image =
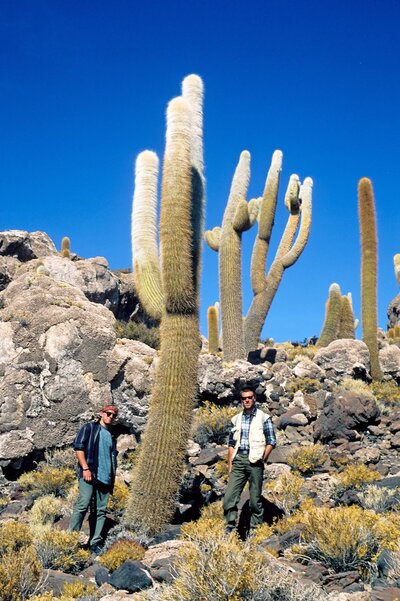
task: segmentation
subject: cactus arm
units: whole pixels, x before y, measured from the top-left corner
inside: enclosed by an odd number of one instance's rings
[[[232,224],[233,229],[237,232],[240,233],[247,230],[251,227],[249,214],[248,209],[248,205],[245,199],[241,199],[238,204],[236,209],[234,218]]]
[[[167,114],[167,132],[162,183],[162,198],[160,228],[160,235],[162,242],[162,280],[164,292],[166,311],[172,313],[192,313],[196,309],[193,305],[193,292],[194,286],[192,269],[193,265],[191,226],[191,204],[189,200],[191,196],[191,113],[190,106],[181,96],[172,100],[169,104]],[[176,231],[181,232],[181,244],[176,244]]]
[[[217,226],[211,230],[207,230],[204,235],[204,238],[207,244],[210,248],[211,249],[217,252],[219,251],[221,236],[221,228]]]
[[[275,216],[280,176],[282,165],[282,151],[276,150],[273,154],[267,177],[262,200],[258,215],[258,233],[254,244],[251,261],[251,282],[254,295],[260,292],[265,288],[265,269],[271,234]]]
[[[65,237],[62,238],[61,249],[61,255],[63,258],[67,258],[69,259],[71,258],[70,253],[70,238],[65,236]]]
[[[208,308],[207,314],[208,330],[208,346],[210,354],[217,354],[219,347],[219,337],[218,314],[218,309],[215,305]]]
[[[395,274],[397,281],[397,282],[400,287],[400,254],[396,254],[393,258],[394,262],[394,268]]]
[[[333,341],[337,339],[340,325],[341,309],[341,293],[339,285],[333,282],[329,289],[329,297],[326,303],[325,318],[322,330],[316,346],[321,347],[326,347]]]
[[[363,340],[366,344],[370,352],[371,374],[372,379],[378,380],[382,379],[382,374],[379,363],[377,331],[377,240],[375,206],[372,184],[368,178],[363,178],[359,181],[358,188],[358,207],[360,227],[361,243],[361,286],[362,308],[362,330]]]
[[[201,262],[202,239],[201,232],[203,231],[205,206],[205,187],[203,145],[203,83],[201,79],[198,75],[192,74],[184,78],[182,85],[182,96],[188,103],[191,109],[192,118],[191,121],[191,136],[192,192],[193,198],[191,206],[191,210],[193,259],[194,264],[193,275],[198,282],[200,278]],[[200,288],[195,284],[198,290],[197,302],[199,306],[200,301],[199,292]]]
[[[307,177],[300,189],[301,207],[301,219],[300,226],[297,238],[294,244],[291,248],[289,252],[286,253],[282,260],[285,269],[293,265],[299,258],[305,247],[309,237],[311,222],[312,200],[312,187],[313,183],[311,178]]]
[[[242,199],[246,197],[250,176],[250,152],[242,151],[239,161],[235,171],[227,204],[223,217],[219,255],[219,267],[221,314],[224,360],[231,361],[245,356],[242,322],[241,260],[241,234],[233,229],[233,223],[238,205]]]
[[[135,167],[135,186],[132,209],[132,244],[134,279],[135,287],[144,310],[154,319],[160,321],[163,310],[164,302],[162,290],[157,241],[157,186],[159,161],[157,155],[150,151],[144,151],[138,155]]]

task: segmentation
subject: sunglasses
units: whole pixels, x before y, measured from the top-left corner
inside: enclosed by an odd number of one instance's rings
[[[116,416],[117,415],[113,412],[107,411],[105,413],[104,411],[105,415],[107,415],[109,417],[115,418]]]
[[[245,397],[241,396],[241,400],[243,401],[244,400],[252,400],[254,397],[254,395],[250,395],[252,396],[247,396]]]

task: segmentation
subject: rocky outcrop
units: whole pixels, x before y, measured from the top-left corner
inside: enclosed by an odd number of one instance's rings
[[[340,339],[332,342],[326,347],[319,350],[314,357],[314,362],[323,369],[325,369],[327,376],[337,379],[345,376],[356,377],[365,379],[368,377],[370,366],[369,352],[367,347],[364,342],[358,340],[346,339]]]
[[[400,324],[400,293],[390,302],[387,313],[388,317],[388,328],[390,328]]]
[[[0,232],[0,256],[7,256],[17,259],[21,262],[26,262],[38,258],[49,256],[57,253],[55,245],[47,234],[39,231],[31,233],[19,230],[10,230]]]

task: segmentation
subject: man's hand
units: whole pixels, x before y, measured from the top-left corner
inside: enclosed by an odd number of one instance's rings
[[[263,459],[264,462],[266,462],[270,454],[274,447],[271,445],[266,445],[264,452]]]
[[[231,473],[232,469],[233,456],[234,452],[234,448],[233,447],[229,447],[228,450],[228,475]]]
[[[83,471],[83,479],[87,482],[91,482],[92,480],[92,474],[90,470],[88,469],[84,470]]]

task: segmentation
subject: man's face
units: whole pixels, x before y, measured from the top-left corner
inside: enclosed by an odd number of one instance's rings
[[[100,414],[101,418],[100,423],[103,425],[108,426],[113,423],[114,420],[117,414],[112,411],[102,411]]]
[[[241,399],[243,407],[245,411],[251,411],[253,408],[255,404],[255,396],[253,392],[249,390],[246,390],[241,393]]]

